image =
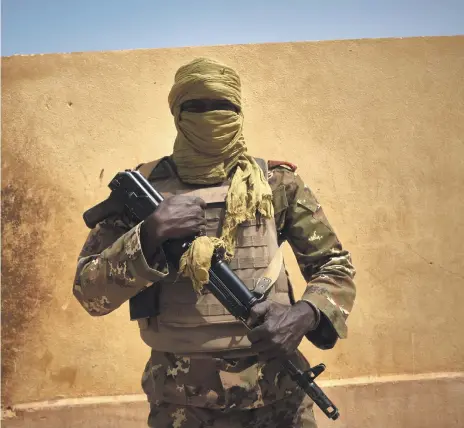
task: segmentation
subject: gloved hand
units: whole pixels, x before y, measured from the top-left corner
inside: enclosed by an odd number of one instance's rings
[[[205,212],[206,204],[202,198],[184,195],[177,195],[167,198],[161,202],[157,209],[143,221],[141,228],[141,238],[142,250],[145,256],[149,258],[154,254],[157,248],[167,240],[184,238],[193,236],[200,233],[204,233],[206,222]]]
[[[306,334],[317,327],[317,314],[313,307],[303,301],[299,301],[290,307],[276,302],[268,301],[264,301],[254,306],[251,311],[250,317],[247,323],[251,328],[261,321],[263,323],[255,327],[248,333],[248,338],[252,344],[252,351],[258,354],[260,360],[269,360],[275,358],[287,357],[295,351]]]

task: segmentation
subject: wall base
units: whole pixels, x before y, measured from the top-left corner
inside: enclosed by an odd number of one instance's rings
[[[464,428],[464,373],[442,373],[411,376],[396,376],[372,379],[353,379],[319,382],[327,394],[340,409],[341,417],[336,421],[329,421],[317,408],[316,412],[319,428],[442,428]],[[2,412],[2,427],[13,428],[142,428],[147,426],[148,405],[145,401],[145,396],[97,397],[60,400],[49,402],[22,404]]]

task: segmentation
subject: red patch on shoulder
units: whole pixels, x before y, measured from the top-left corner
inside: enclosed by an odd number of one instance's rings
[[[283,161],[269,160],[268,163],[268,168],[270,169],[279,166],[285,166],[289,168],[294,172],[296,171],[297,167],[296,165],[289,162]]]

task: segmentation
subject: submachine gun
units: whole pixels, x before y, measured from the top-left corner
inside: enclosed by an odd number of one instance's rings
[[[156,190],[140,172],[129,170],[125,171],[117,173],[108,186],[112,190],[108,198],[85,212],[83,216],[86,226],[92,229],[101,221],[111,215],[126,214],[136,225],[149,216],[165,198]],[[205,286],[233,316],[247,326],[246,322],[249,317],[251,308],[261,300],[262,296],[258,296],[248,289],[222,258],[218,254],[214,254],[209,274],[209,282]],[[337,408],[315,382],[316,377],[320,375],[325,369],[325,364],[320,364],[305,371],[300,370],[289,360],[282,360],[282,365],[291,377],[306,393],[329,419],[335,420],[340,416]],[[169,245],[163,245],[167,256],[174,264],[177,260],[172,260],[173,251],[169,251]],[[185,252],[194,238],[182,242],[182,248]]]

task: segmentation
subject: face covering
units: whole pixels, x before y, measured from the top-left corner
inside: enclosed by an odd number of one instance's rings
[[[239,76],[233,69],[216,61],[204,58],[198,58],[180,68],[175,75],[175,81],[168,98],[170,109],[174,117],[177,133],[172,157],[181,180],[187,183],[208,185],[224,182],[232,172],[231,182],[226,199],[226,211],[221,238],[198,237],[182,257],[180,264],[180,272],[191,278],[197,292],[209,279],[208,272],[214,250],[220,248],[225,249],[225,258],[230,260],[234,254],[237,226],[244,221],[255,219],[257,211],[265,218],[273,218],[272,192],[266,178],[254,158],[248,155],[244,138],[242,134],[243,122],[243,115],[241,107],[241,88]],[[239,113],[226,110],[208,111],[203,113],[181,112],[181,103],[194,99],[210,99],[227,100],[239,108]]]

